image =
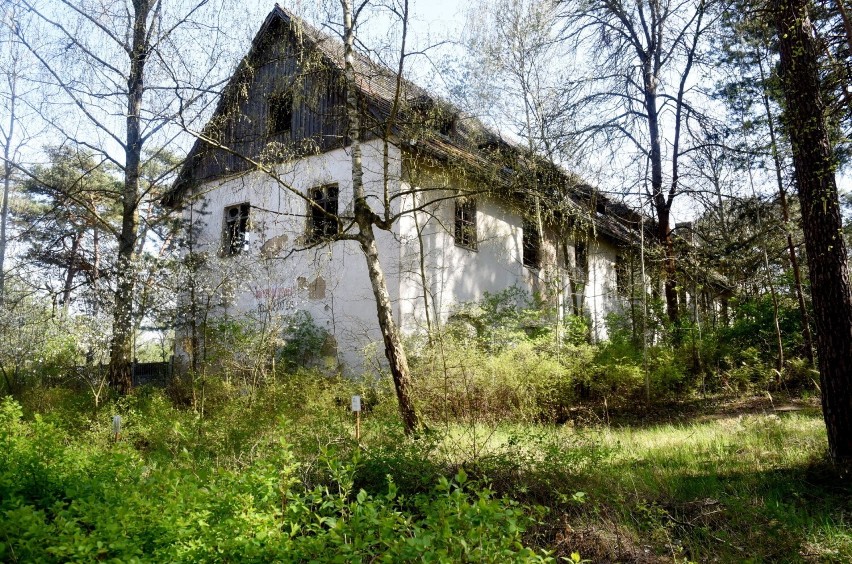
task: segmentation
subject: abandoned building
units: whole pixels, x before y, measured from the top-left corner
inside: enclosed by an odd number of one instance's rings
[[[626,207],[609,201],[565,172],[530,155],[455,108],[362,54],[355,58],[356,88],[362,119],[363,183],[374,213],[389,220],[385,229],[376,229],[376,242],[393,304],[395,320],[405,335],[424,331],[446,321],[458,305],[515,286],[527,292],[537,292],[560,313],[587,315],[594,339],[606,339],[605,316],[618,309],[626,284],[621,265],[625,247],[636,242],[638,216]],[[182,209],[188,224],[189,251],[204,256],[206,291],[221,295],[212,313],[261,317],[303,310],[330,334],[329,345],[341,366],[362,367],[365,350],[381,341],[367,268],[358,243],[344,236],[352,227],[353,187],[351,153],[348,144],[342,42],[277,6],[266,19],[223,94],[214,115],[197,140],[165,204]]]

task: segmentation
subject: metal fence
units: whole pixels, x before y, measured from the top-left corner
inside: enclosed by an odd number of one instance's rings
[[[160,387],[165,387],[171,382],[173,375],[173,359],[166,362],[151,362],[145,363],[135,362],[131,365],[132,383],[134,387],[144,385],[150,385]]]

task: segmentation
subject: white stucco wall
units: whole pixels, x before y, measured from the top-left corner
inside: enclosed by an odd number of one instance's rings
[[[478,248],[474,250],[456,245],[454,237],[454,220],[455,204],[451,197],[457,193],[475,193],[476,189],[457,179],[448,178],[438,170],[421,175],[414,190],[437,202],[416,214],[410,214],[400,225],[401,254],[400,303],[404,332],[409,333],[426,330],[427,324],[425,309],[428,302],[432,322],[444,322],[457,304],[482,299],[485,292],[495,293],[514,285],[528,292],[542,292],[567,312],[571,311],[570,277],[574,264],[565,265],[561,252],[557,253],[553,235],[546,232],[542,244],[542,269],[530,269],[522,265],[522,216],[503,202],[484,196],[476,196]],[[607,338],[606,318],[611,313],[620,311],[621,300],[617,292],[615,262],[619,252],[616,245],[598,238],[588,243],[588,277],[583,293],[583,309],[590,322],[592,336],[597,342]],[[574,249],[569,249],[569,260],[574,261]],[[412,184],[404,184],[404,189],[412,191]],[[405,206],[412,207],[412,199],[407,199]],[[423,254],[421,267],[421,245]]]
[[[454,236],[454,217],[455,205],[452,196],[457,193],[475,193],[476,189],[459,180],[449,179],[437,170],[430,174],[422,174],[416,189],[436,202],[418,214],[409,216],[400,226],[401,250],[400,308],[405,332],[412,333],[426,329],[425,303],[429,304],[431,321],[445,321],[457,303],[480,300],[486,292],[495,293],[514,285],[528,292],[540,292],[560,306],[567,313],[571,311],[571,295],[570,276],[574,269],[574,249],[569,249],[570,265],[565,265],[562,254],[557,252],[553,234],[546,233],[542,243],[542,269],[530,269],[522,265],[522,218],[519,212],[497,199],[483,196],[476,196],[478,248],[474,250],[455,245]],[[589,273],[583,293],[583,310],[590,323],[594,340],[605,340],[607,336],[606,317],[611,313],[619,310],[620,300],[617,293],[615,264],[618,248],[605,240],[591,240],[588,246]],[[421,268],[421,244],[424,255]]]
[[[595,240],[589,242],[588,255],[589,264],[588,281],[584,298],[584,305],[588,314],[592,336],[595,341],[606,340],[608,336],[606,324],[606,318],[610,313],[619,312],[621,301],[618,295],[615,264],[618,251],[615,246],[603,240]]]
[[[519,213],[509,210],[506,205],[484,196],[476,197],[477,249],[472,249],[456,245],[454,235],[455,203],[450,197],[456,192],[450,179],[435,182],[424,190],[425,197],[437,202],[425,210],[408,216],[400,226],[402,276],[400,282],[401,308],[404,332],[411,333],[426,329],[425,305],[428,300],[432,321],[444,322],[457,304],[481,299],[486,292],[494,293],[515,285],[529,292],[539,289],[539,278],[544,275],[543,271],[524,267],[522,263],[522,219]],[[423,254],[421,272],[421,244]],[[418,228],[422,235],[418,241]],[[426,289],[424,293],[424,272]]]
[[[305,246],[307,203],[297,195],[317,186],[334,183],[339,187],[338,211],[345,216],[352,211],[351,159],[347,149],[309,157],[277,170],[278,179],[256,172],[205,184],[197,189],[185,208],[186,217],[197,229],[197,250],[211,257],[205,283],[227,298],[219,311],[246,316],[280,316],[302,309],[335,337],[340,363],[352,373],[384,361],[374,299],[363,255],[357,242],[341,241],[295,252]],[[542,245],[543,269],[529,269],[522,265],[522,217],[497,198],[476,197],[478,249],[472,250],[454,244],[454,196],[463,183],[444,174],[431,174],[415,183],[401,182],[402,158],[398,148],[390,146],[389,189],[416,194],[395,200],[394,211],[420,209],[403,215],[391,232],[376,230],[377,244],[396,318],[403,331],[409,334],[427,329],[424,294],[428,297],[431,321],[445,321],[455,304],[482,299],[485,292],[498,292],[511,286],[548,293],[567,306],[571,302],[567,273],[551,239],[546,234]],[[605,316],[616,307],[615,247],[599,240],[589,244],[589,280],[584,299],[595,339],[606,339]],[[226,207],[248,202],[251,206],[248,244],[242,253],[234,256],[220,256]],[[375,212],[382,214],[382,144],[375,141],[363,144],[364,184]],[[424,293],[422,271],[427,279]],[[371,353],[365,364],[365,351]]]
[[[324,154],[308,157],[277,170],[279,181],[267,174],[255,172],[206,184],[198,188],[184,210],[185,218],[192,219],[197,231],[197,251],[206,252],[211,259],[208,283],[214,285],[224,283],[231,288],[224,309],[229,314],[257,315],[266,308],[283,315],[298,309],[309,312],[317,324],[335,336],[341,362],[352,367],[361,367],[365,349],[380,339],[376,318],[375,302],[364,259],[357,242],[341,241],[293,253],[295,248],[304,247],[307,227],[307,203],[297,195],[317,186],[334,183],[339,186],[338,209],[341,214],[351,213],[353,197],[350,154],[348,150],[339,149]],[[244,202],[251,204],[248,244],[242,253],[232,256],[219,256],[223,233],[225,207]],[[380,142],[363,143],[365,189],[376,212],[381,214],[379,197],[383,191]],[[376,230],[376,240],[391,298],[396,303],[399,287],[399,252],[394,233]],[[399,152],[392,145],[389,173],[392,185],[399,176],[400,164]],[[324,292],[318,291],[324,282]]]

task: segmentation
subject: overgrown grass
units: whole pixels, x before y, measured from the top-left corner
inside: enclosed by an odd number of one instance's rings
[[[492,489],[528,504],[548,505],[550,514],[529,541],[565,556],[575,551],[599,561],[645,561],[653,558],[699,561],[852,561],[852,487],[838,480],[824,459],[826,439],[820,413],[791,413],[780,416],[768,412],[676,424],[617,428],[599,425],[587,429],[530,424],[453,423],[445,427],[439,439],[423,456],[420,468],[452,470],[461,466],[487,482]]]
[[[746,559],[780,561],[812,559],[846,561],[852,558],[852,512],[852,488],[834,479],[832,471],[823,462],[826,435],[820,417],[791,414],[781,417],[763,414],[676,426],[666,425],[650,429],[607,431],[601,433],[602,442],[613,447],[614,457],[592,474],[585,475],[583,486],[593,493],[592,498],[615,513],[621,522],[633,522],[638,535],[649,535],[676,555],[703,562],[715,556],[723,561]]]
[[[109,558],[175,561],[340,559],[345,561],[400,560],[425,554],[442,561],[527,561],[543,558],[543,549],[569,559],[574,551],[594,561],[852,561],[852,487],[838,479],[824,461],[825,433],[821,417],[815,410],[777,414],[770,411],[708,418],[692,410],[693,419],[675,424],[562,426],[476,416],[475,409],[461,417],[429,420],[429,431],[414,439],[405,437],[398,422],[393,394],[385,384],[331,379],[306,373],[281,379],[276,384],[248,391],[217,384],[208,387],[204,415],[157,391],[146,390],[94,412],[81,396],[55,388],[32,391],[23,398],[26,415],[20,421],[7,401],[0,438],[0,561],[83,561]],[[365,396],[362,442],[355,443],[347,399],[355,391]],[[112,444],[109,424],[113,413],[124,416],[123,440]]]
[[[533,562],[550,560],[545,554],[522,545],[522,533],[533,521],[532,514],[509,499],[498,498],[480,484],[469,483],[461,470],[450,480],[440,475],[424,493],[401,492],[389,474],[380,493],[355,488],[361,451],[341,434],[331,443],[317,445],[311,455],[320,464],[310,473],[313,482],[300,478],[301,463],[286,437],[300,434],[299,427],[278,418],[256,419],[256,437],[234,451],[226,429],[219,427],[229,416],[218,420],[220,436],[200,420],[193,424],[156,397],[112,406],[129,414],[127,440],[111,443],[107,413],[92,419],[88,426],[63,425],[62,418],[49,421],[35,413],[30,421],[21,420],[21,406],[7,397],[0,406],[0,560],[6,562],[89,562],[93,561],[180,562],[434,561]],[[251,406],[243,397],[233,401],[234,408]],[[223,404],[220,416],[235,411]],[[145,419],[156,419],[154,426],[141,423]]]
[[[455,431],[447,439],[453,452],[479,453],[471,462],[495,480],[491,487],[529,502],[545,503],[551,507],[548,526],[539,528],[537,541],[564,554],[574,551],[599,561],[644,561],[655,558],[700,561],[827,561],[846,562],[852,560],[852,486],[838,480],[824,460],[825,432],[820,415],[791,413],[786,415],[758,414],[639,428],[597,428],[581,430],[524,426],[481,427],[477,433],[481,443],[473,445],[472,431]]]

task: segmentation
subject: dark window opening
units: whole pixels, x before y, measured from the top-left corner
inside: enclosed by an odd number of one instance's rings
[[[451,116],[443,116],[438,118],[438,129],[439,133],[445,136],[449,136],[453,133],[455,126],[455,118]]]
[[[310,220],[309,233],[311,241],[318,241],[330,238],[336,234],[338,229],[337,219],[338,207],[338,195],[339,191],[337,185],[327,185],[311,189],[310,194],[313,204],[309,204],[310,208],[309,216]]]
[[[293,113],[293,97],[291,92],[284,92],[271,96],[268,101],[269,107],[268,111],[269,133],[272,135],[286,134],[290,132],[292,127]]]
[[[541,259],[541,237],[537,227],[533,221],[525,220],[522,227],[523,231],[522,236],[523,266],[536,269],[540,267]]]
[[[455,244],[459,246],[465,247],[473,250],[477,249],[476,208],[475,201],[471,199],[455,200],[455,219],[454,228]]]
[[[237,205],[226,207],[224,211],[225,221],[222,248],[224,255],[229,256],[239,254],[243,251],[246,241],[246,235],[249,219],[250,203],[243,203]]]
[[[575,276],[577,280],[584,283],[587,279],[588,275],[588,255],[586,242],[578,241],[575,244]]]

